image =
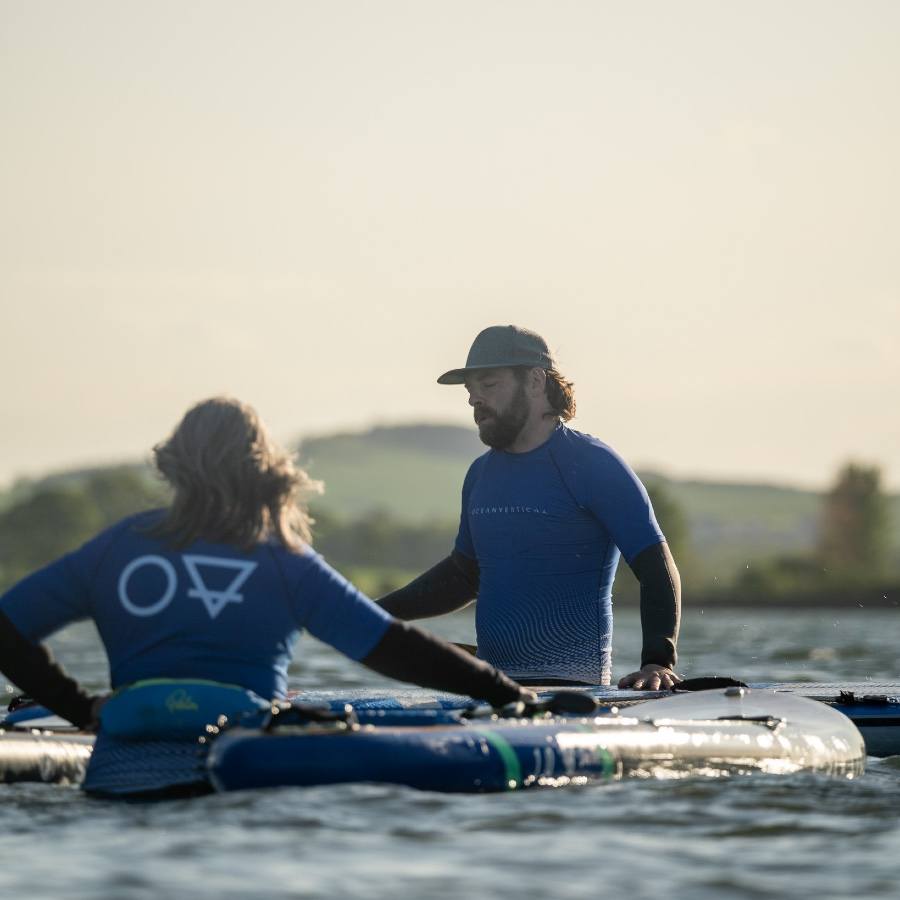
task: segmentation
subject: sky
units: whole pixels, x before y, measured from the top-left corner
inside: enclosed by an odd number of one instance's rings
[[[820,488],[850,459],[881,465],[888,488],[900,489],[900,4],[894,2],[651,0],[642,3],[506,0],[340,2],[0,1],[0,485],[70,467],[145,457],[194,401],[223,392],[251,402],[281,440],[393,422],[472,422],[463,388],[437,386],[436,376],[463,363],[472,338],[486,325],[515,323],[541,332],[577,388],[577,427],[613,444],[633,465],[683,477],[774,482]]]

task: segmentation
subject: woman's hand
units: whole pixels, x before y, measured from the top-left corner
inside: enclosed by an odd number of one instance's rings
[[[110,694],[97,695],[93,698],[91,706],[91,721],[85,726],[84,730],[90,733],[95,733],[99,730],[100,724],[100,711],[109,698]]]

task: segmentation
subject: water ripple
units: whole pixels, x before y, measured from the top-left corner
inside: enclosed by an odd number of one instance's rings
[[[866,776],[850,782],[810,777],[628,782],[490,796],[438,795],[392,786],[361,785],[239,793],[148,805],[89,800],[75,790],[41,785],[5,785],[0,810],[4,863],[0,870],[0,896],[84,900],[296,898],[487,898],[594,898],[602,896],[649,900],[664,896],[717,900],[797,897],[836,900],[897,897],[896,859],[900,856],[900,757],[870,761]],[[895,614],[863,611],[858,615],[801,613],[728,614],[711,609],[703,616],[686,611],[681,652],[688,674],[733,671],[749,679],[864,680],[870,672],[894,669]],[[358,686],[378,680],[312,641],[305,641],[303,662],[291,669],[291,687]],[[63,661],[97,687],[106,676],[103,655],[85,644],[90,632],[75,630],[56,648]],[[641,645],[637,617],[617,612],[617,652],[623,660],[637,656]],[[454,617],[452,638],[466,639],[469,619]]]

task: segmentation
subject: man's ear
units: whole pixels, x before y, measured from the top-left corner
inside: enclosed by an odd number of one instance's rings
[[[529,392],[532,396],[537,397],[543,396],[546,391],[547,374],[545,370],[539,367],[534,367],[529,372],[527,381]]]

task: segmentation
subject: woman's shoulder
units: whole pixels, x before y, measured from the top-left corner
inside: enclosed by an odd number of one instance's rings
[[[96,540],[101,542],[123,538],[131,538],[138,539],[150,537],[154,528],[162,522],[166,512],[165,508],[144,510],[128,515],[109,526],[98,534]]]
[[[324,560],[320,554],[314,550],[312,546],[304,543],[293,546],[287,546],[274,536],[264,541],[257,546],[257,552],[264,552],[269,554],[282,564],[292,567],[298,566],[303,567],[315,566],[324,564]]]
[[[137,529],[154,526],[163,520],[167,511],[165,508],[154,508],[137,512],[123,518],[113,527],[117,527]]]
[[[149,530],[155,525],[161,521],[165,513],[165,509],[153,509],[151,510],[144,510],[124,517],[100,530],[88,543],[98,542],[103,543],[117,538],[128,533],[140,534]]]
[[[66,559],[87,573],[95,573],[103,561],[109,559],[111,553],[133,552],[134,542],[143,543],[154,523],[159,522],[165,510],[154,509],[131,514],[109,525],[79,547],[67,554]]]

